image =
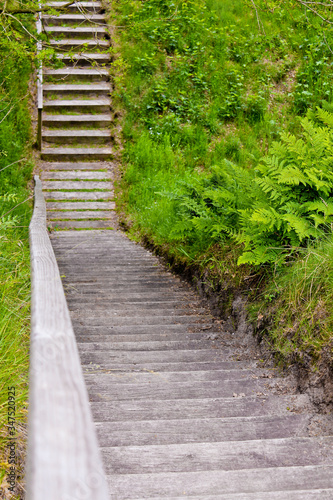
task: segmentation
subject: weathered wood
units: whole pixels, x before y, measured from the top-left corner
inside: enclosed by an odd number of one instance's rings
[[[129,372],[130,373],[114,374],[111,372],[92,374],[85,374],[86,383],[93,385],[101,383],[101,387],[106,386],[109,384],[149,384],[162,383],[160,384],[187,383],[191,382],[193,383],[211,381],[220,381],[241,380],[245,378],[251,378],[254,372],[253,370],[240,368],[236,368],[237,364],[236,361],[233,368],[216,370],[177,372],[168,372],[162,373],[151,371],[135,373]]]
[[[208,349],[212,347],[212,342],[207,340],[196,340],[162,341],[152,342],[154,341],[144,342],[137,342],[131,343],[129,342],[119,343],[114,342],[110,341],[104,342],[99,341],[95,342],[85,342],[82,346],[82,352],[86,353],[90,351],[96,352],[101,351],[105,352],[112,351],[156,351],[185,350],[193,350]]]
[[[102,26],[106,24],[105,20],[105,16],[102,14],[94,14],[88,13],[86,14],[70,14],[48,15],[44,15],[43,19],[48,26],[55,25],[59,25],[63,23],[68,25],[69,24],[74,24],[86,25],[91,22],[97,25]]]
[[[115,210],[115,202],[78,202],[72,201],[74,202],[49,202],[46,204],[47,210],[87,210]]]
[[[107,35],[107,28],[104,26],[99,26],[95,24],[90,26],[79,26],[75,27],[61,26],[44,26],[44,31],[49,34],[56,36],[60,35],[60,36],[64,35],[70,37],[86,37],[90,35],[94,37],[102,38]],[[47,72],[56,71],[60,72],[64,70],[53,70],[49,69]],[[76,71],[80,71],[77,68]]]
[[[212,495],[191,496],[191,500],[269,500],[291,500],[325,500],[333,498],[333,489],[323,489],[310,490],[297,490],[260,492],[252,493],[229,493],[225,495],[219,493]],[[184,496],[174,497],[167,496],[167,500],[184,500]],[[150,497],[150,500],[160,500],[160,497]],[[137,499],[135,500],[144,500],[143,498]]]
[[[32,313],[29,412],[27,469],[27,500],[56,500],[70,498],[85,490],[90,498],[105,500],[109,498],[95,432],[93,424],[74,335],[58,268],[46,228],[46,208],[42,193],[41,181],[35,176],[35,209],[30,225],[30,235],[32,290]]]
[[[65,126],[80,127],[84,128],[88,125],[96,127],[107,127],[111,124],[112,118],[111,113],[97,114],[59,114],[50,114],[44,113],[43,118],[43,125],[48,126],[60,128]],[[92,169],[95,167],[91,167]]]
[[[82,144],[86,145],[91,144],[92,146],[102,144],[109,144],[111,140],[111,134],[110,130],[106,129],[60,129],[44,129],[42,133],[43,141],[52,144],[66,144],[67,146],[71,144],[76,144],[74,145]]]
[[[73,48],[77,49],[81,47],[96,50],[97,48],[104,49],[108,49],[110,45],[110,41],[97,38],[93,39],[78,39],[72,38],[74,39],[67,39],[51,40],[50,44],[55,48],[59,47],[63,49]]]
[[[113,187],[111,183],[107,181],[103,182],[91,181],[42,181],[43,190],[80,190],[78,189],[87,190],[95,190],[93,191],[107,190],[112,191]]]
[[[51,226],[56,229],[110,229],[114,229],[113,224],[111,220],[85,220],[79,221],[81,220],[64,221],[58,220],[60,221],[54,221],[50,222]]]
[[[287,395],[274,396],[270,395],[265,397],[252,396],[236,398],[192,399],[164,400],[144,400],[97,402],[91,402],[91,408],[96,422],[112,422],[164,420],[193,419],[204,419],[208,420],[212,418],[245,418],[269,415],[287,415],[293,412],[300,413],[305,411],[309,403],[308,397],[304,395]],[[226,362],[222,366],[229,366]]]
[[[232,441],[193,443],[183,443],[160,445],[154,445],[154,439],[150,438],[153,444],[146,446],[129,446],[111,449],[103,449],[104,462],[109,465],[105,467],[108,474],[113,473],[141,474],[152,473],[156,474],[174,472],[178,473],[200,471],[211,471],[218,470],[223,471],[245,469],[257,469],[271,467],[281,467],[317,465],[333,465],[333,459],[326,460],[333,445],[333,438],[329,437],[319,439],[291,437],[286,439],[282,437],[278,439],[273,439],[242,441]],[[149,430],[149,421],[146,430],[142,430],[143,434]],[[195,431],[195,422],[193,422],[193,431]],[[284,423],[288,425],[288,419]],[[210,439],[210,437],[206,435],[206,439]]]
[[[152,384],[137,383],[133,384],[121,384],[117,385],[116,381],[111,379],[109,383],[103,383],[105,377],[101,376],[100,382],[93,384],[86,380],[90,401],[101,401],[143,399],[161,400],[164,399],[168,400],[172,399],[176,400],[181,399],[202,399],[206,397],[213,398],[228,398],[233,397],[233,394],[242,394],[246,396],[254,395],[258,392],[262,393],[265,389],[265,383],[259,380],[245,379],[237,380],[221,380],[203,381],[194,383],[188,382],[175,382],[171,384],[160,382]],[[114,352],[111,352],[109,358],[113,358]]]
[[[89,171],[96,170],[109,170],[110,166],[112,166],[112,162],[106,162],[102,161],[94,162],[89,161],[81,162],[72,161],[70,162],[43,162],[43,172],[50,171],[72,171],[85,170]]]
[[[70,220],[93,219],[111,219],[113,215],[113,211],[90,211],[87,210],[83,211],[59,211],[61,212],[52,211],[48,212],[48,220]]]
[[[114,474],[108,477],[109,483],[115,498],[130,500],[140,498],[148,498],[155,497],[159,499],[172,496],[214,495],[218,491],[226,494],[241,492],[245,493],[266,492],[268,498],[271,491],[285,491],[299,489],[304,489],[305,483],[310,490],[324,488],[333,488],[333,466],[307,466],[305,467],[275,467],[263,469],[249,469],[230,471],[199,471],[183,473],[137,474]]]
[[[46,200],[80,200],[89,201],[102,200],[111,200],[113,197],[113,191],[88,191],[90,192],[82,191],[45,191],[44,194]]]
[[[161,460],[164,449],[161,448],[162,453],[156,450],[155,446],[190,443],[205,443],[205,450],[211,450],[210,443],[219,442],[228,442],[286,438],[294,437],[302,432],[306,435],[306,427],[309,423],[309,418],[304,415],[269,415],[250,417],[241,417],[228,419],[208,418],[199,419],[195,418],[189,419],[128,421],[124,422],[101,422],[96,425],[99,442],[103,443],[104,461],[109,472],[115,466],[118,472],[126,473],[130,467],[132,473],[148,472],[150,459],[153,473],[155,466],[153,461],[157,454]],[[216,462],[208,460],[208,468],[217,467]],[[133,457],[134,446],[144,446],[147,448],[137,450]],[[173,450],[167,448],[169,457],[166,457],[166,461],[171,458]],[[118,450],[108,450],[109,447],[122,447]],[[185,461],[189,469],[189,461]],[[229,457],[230,453],[224,455]],[[192,455],[192,451],[188,455]]]
[[[42,181],[47,180],[110,180],[110,173],[103,171],[77,171],[51,171],[43,172],[42,177],[41,175]]]
[[[78,160],[86,160],[90,158],[96,160],[98,159],[105,160],[110,158],[114,152],[114,151],[111,147],[107,147],[89,147],[85,148],[73,147],[62,147],[54,148],[48,147],[42,148],[41,157],[45,160],[54,160],[58,161],[63,160],[69,160],[73,159]]]

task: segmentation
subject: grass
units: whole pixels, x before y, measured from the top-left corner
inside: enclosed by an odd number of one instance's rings
[[[262,294],[272,296],[265,288],[274,275],[274,262],[261,266],[236,264],[244,249],[243,241],[234,237],[239,230],[238,220],[231,209],[227,215],[229,232],[221,230],[223,209],[230,206],[230,197],[235,195],[238,208],[248,209],[253,202],[243,199],[243,194],[254,182],[262,158],[283,132],[302,137],[300,119],[310,109],[314,110],[323,101],[332,101],[332,33],[309,13],[295,7],[286,9],[282,6],[272,12],[259,10],[263,30],[259,31],[255,12],[246,0],[211,0],[186,2],[162,0],[148,0],[144,3],[121,0],[110,7],[110,24],[119,26],[113,35],[115,60],[112,66],[115,88],[112,101],[121,119],[123,147],[121,180],[118,186],[118,203],[124,224],[134,237],[145,239],[183,265],[196,266],[217,285],[243,290],[253,300],[261,302]],[[327,339],[318,344],[316,329],[312,329],[307,336],[313,343],[313,361],[314,365]],[[287,327],[281,329],[272,321],[269,333],[272,344],[278,346],[278,336],[288,338]],[[281,266],[280,275],[294,288],[290,262]],[[276,295],[277,310],[284,311],[289,299],[278,300]],[[305,253],[315,251],[303,244],[298,256],[301,262]],[[234,170],[244,178],[233,177],[226,161],[235,165]],[[306,294],[302,299],[312,311],[316,307]],[[247,286],[249,276],[255,277],[254,291]],[[253,191],[247,194],[250,200],[256,195]],[[278,246],[287,246],[282,240]],[[296,261],[297,251],[291,258]]]
[[[11,32],[7,25],[7,36],[0,36],[0,162],[0,497],[6,499],[12,498],[19,499],[23,498],[23,470],[25,454],[28,387],[30,291],[30,273],[28,228],[32,211],[32,205],[28,183],[31,179],[32,163],[30,159],[31,153],[31,132],[28,96],[29,81],[32,67],[30,58],[24,47],[22,37],[17,44],[11,38]],[[12,495],[8,489],[8,473],[9,469],[7,444],[10,438],[8,423],[8,387],[15,387],[16,407],[16,470],[17,478],[15,490]],[[0,31],[3,30],[3,18],[0,24]]]

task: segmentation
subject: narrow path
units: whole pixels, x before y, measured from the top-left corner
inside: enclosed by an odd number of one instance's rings
[[[51,224],[67,230],[54,232],[51,237],[65,288],[106,470],[112,499],[176,499],[180,498],[242,500],[301,500],[333,499],[333,437],[310,437],[311,418],[307,396],[294,394],[274,370],[258,368],[255,350],[242,360],[242,350],[233,336],[221,332],[208,310],[204,308],[194,292],[178,278],[166,271],[155,257],[117,231],[102,229],[114,226],[111,174],[108,160],[112,151],[108,125],[111,121],[109,88],[106,66],[108,59],[103,52],[108,46],[103,14],[99,2],[81,2],[80,7],[95,11],[87,16],[73,7],[68,14],[46,20],[48,34],[62,37],[53,43],[60,47],[78,47],[78,40],[85,41],[84,56],[78,49],[74,58],[77,64],[62,69],[45,71],[50,80],[46,101],[49,110],[43,119],[43,183],[48,202],[48,216]],[[87,62],[92,60],[100,62],[92,68]],[[63,60],[70,62],[62,52]]]

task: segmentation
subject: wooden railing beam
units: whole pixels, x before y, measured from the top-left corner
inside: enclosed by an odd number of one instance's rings
[[[75,338],[57,264],[46,226],[46,208],[40,178],[35,175],[35,205],[30,227],[31,273],[32,282],[30,387],[29,398],[27,468],[26,479],[26,500],[109,500],[107,485],[90,408]]]

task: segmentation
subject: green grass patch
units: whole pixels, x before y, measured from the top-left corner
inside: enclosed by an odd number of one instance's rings
[[[119,26],[114,35],[114,61],[112,68],[115,85],[113,100],[121,118],[124,150],[121,178],[118,188],[118,206],[133,234],[148,239],[172,258],[210,271],[213,281],[220,282],[228,274],[233,290],[237,285],[256,299],[277,268],[293,285],[289,266],[328,236],[332,215],[333,178],[331,172],[332,130],[332,58],[333,34],[318,17],[294,4],[282,2],[278,9],[267,10],[259,0],[260,30],[252,3],[242,0],[221,2],[216,0],[190,1],[148,0],[144,3],[120,1],[112,5],[110,24]],[[257,276],[253,293],[244,283],[246,276]],[[273,344],[277,342],[273,325],[270,333]],[[315,345],[317,341],[314,330],[309,336]]]

